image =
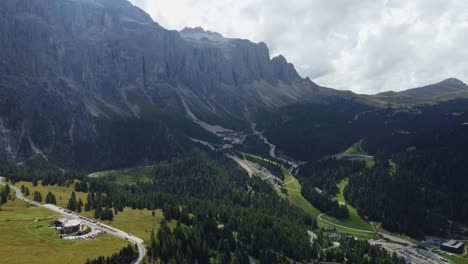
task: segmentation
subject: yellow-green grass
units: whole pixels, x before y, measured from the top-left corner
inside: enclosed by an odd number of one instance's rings
[[[389,174],[392,176],[396,174],[397,169],[397,165],[394,161],[390,159],[388,162],[389,162],[390,168]]]
[[[350,147],[343,153],[341,154],[358,154],[367,155],[367,154],[364,150],[362,146],[362,140],[360,140],[360,141],[354,144]]]
[[[348,205],[349,217],[346,219],[337,219],[327,215],[323,215],[322,218],[323,219],[334,224],[350,228],[362,230],[367,231],[374,231],[371,225],[362,219],[359,215],[357,211],[354,207]],[[339,189],[339,193],[336,195],[336,199],[341,203],[347,204],[343,194],[345,188],[349,181],[347,177],[337,185]],[[336,229],[342,232],[360,236],[367,237],[375,237],[375,234],[372,233],[360,232],[357,230],[352,230],[340,227],[336,227]],[[322,224],[328,225],[330,224],[322,222]]]
[[[239,152],[244,156],[245,159],[245,155],[246,156],[256,159],[262,160],[266,162],[268,162],[276,166],[282,167],[280,166],[283,166],[279,163],[263,157],[261,157],[257,155],[247,153],[243,152]]]
[[[155,210],[155,217],[152,216],[152,211],[146,209],[142,210],[127,208],[125,208],[123,212],[118,212],[118,214],[114,216],[114,220],[112,222],[108,221],[103,221],[103,223],[108,224],[112,226],[136,236],[142,239],[146,242],[148,242],[150,238],[151,230],[153,230],[156,232],[159,230],[160,224],[164,217],[162,210]],[[175,227],[176,221],[172,220],[168,224],[171,229]],[[92,218],[93,212],[85,212],[84,214]]]
[[[374,158],[371,156],[369,156],[367,152],[363,149],[362,144],[363,140],[360,140],[360,141],[354,144],[346,150],[343,152],[335,156],[335,157],[340,158],[346,158],[360,160],[364,160],[366,163],[366,167],[368,168],[372,168],[375,164]]]
[[[19,200],[15,197],[14,197],[9,201],[7,203],[2,205],[0,211],[0,221],[3,221],[19,219],[32,219],[30,220],[38,219],[42,219],[51,217],[55,215],[54,213],[46,209],[33,206]]]
[[[277,162],[255,155],[247,153],[241,152],[242,155],[247,156],[269,162],[277,166],[281,167],[283,173],[284,179],[284,188],[286,188],[289,197],[293,205],[301,209],[310,215],[316,217],[322,213],[301,195],[301,191],[302,187],[299,181],[290,174],[289,170],[282,165]]]
[[[288,195],[292,203],[299,208],[300,208],[310,215],[316,217],[322,213],[316,208],[302,196],[301,192],[301,188],[300,182],[291,175],[289,171],[283,166],[281,166],[284,176],[284,182],[288,184],[283,185],[287,190]]]
[[[344,189],[347,185],[349,182],[349,178],[346,178],[343,180],[337,185],[339,189],[339,193],[337,194],[336,198],[339,203],[346,203],[346,201],[344,197]]]
[[[312,216],[317,217],[321,214],[321,211],[316,208],[302,196],[301,191],[302,187],[299,181],[291,175],[288,169],[281,165],[277,164],[283,171],[285,187],[292,203],[296,206]],[[356,209],[352,207],[348,207],[350,215],[349,219],[339,220],[326,215],[322,216],[323,219],[335,224],[351,228],[367,231],[373,231],[372,226],[360,217]],[[374,238],[375,234],[371,233],[361,232],[331,225],[319,220],[319,226],[325,228],[332,227],[341,232],[353,235],[369,238]],[[345,199],[343,195],[343,191],[349,180],[350,179],[346,179],[338,184],[340,191],[337,197],[338,201],[345,203]],[[346,150],[352,152],[362,150],[360,141],[351,147],[352,150]],[[247,153],[241,153],[242,155],[274,163],[267,159]],[[371,158],[366,160],[366,162],[370,162],[372,167],[374,162],[372,158]]]
[[[0,250],[1,262],[13,264],[18,263],[48,263],[52,264],[73,263],[83,264],[87,258],[96,258],[101,255],[105,256],[109,256],[116,253],[129,243],[124,240],[108,235],[103,235],[93,240],[79,240],[73,241],[60,239],[57,231],[47,227],[53,222],[55,217],[54,213],[45,209],[27,205],[27,204],[16,199],[3,205],[0,212]]]
[[[150,232],[153,228],[156,233],[159,228],[161,220],[163,219],[163,214],[161,210],[155,210],[155,217],[152,216],[152,211],[146,210],[138,210],[129,208],[125,208],[123,212],[118,212],[117,216],[115,214],[112,222],[105,221],[105,223],[117,228],[133,234],[147,241],[149,238]],[[29,188],[31,194],[27,198],[32,199],[34,191],[39,191],[41,194],[43,199],[43,203],[45,203],[45,197],[50,190],[56,196],[57,202],[57,206],[64,208],[66,208],[72,192],[74,191],[74,185],[72,185],[68,188],[64,186],[42,186],[39,181],[38,186],[32,186],[32,182],[19,182],[14,185],[19,188],[22,185]],[[83,210],[80,214],[87,217],[94,218],[94,210],[88,211],[84,211],[84,207]],[[75,192],[77,199],[81,198],[83,202],[86,202],[87,193]],[[21,218],[18,213],[11,215],[11,218]],[[170,226],[175,226],[175,221],[170,223]],[[34,211],[41,208],[31,207]],[[7,210],[6,205],[1,208]],[[59,196],[62,196],[62,200],[60,200]]]
[[[322,216],[323,219],[332,223],[343,226],[355,229],[363,230],[368,231],[373,231],[373,230],[372,226],[361,218],[358,213],[356,209],[348,205],[349,217],[345,219],[337,219],[327,215]]]
[[[375,166],[375,162],[374,158],[369,158],[365,160],[366,162],[366,167],[369,168],[373,168]]]
[[[32,182],[26,182],[22,181],[15,184],[15,187],[19,188],[23,185],[29,189],[30,194],[27,198],[33,201],[33,195],[35,191],[40,192],[42,197],[42,203],[45,204],[46,196],[49,191],[55,195],[56,199],[56,205],[63,208],[66,208],[71,197],[72,192],[75,192],[77,201],[79,199],[81,199],[83,203],[86,203],[87,193],[76,192],[73,184],[71,184],[68,188],[65,186],[52,185],[46,186],[42,186],[40,181],[37,186],[33,186]]]
[[[468,258],[467,256],[463,257],[462,255],[456,254],[450,255],[446,253],[442,252],[438,253],[445,258],[451,261],[452,263],[457,264],[468,264]]]
[[[360,237],[365,238],[376,238],[376,235],[373,233],[361,232],[357,230],[352,230],[345,228],[340,227],[333,225],[327,223],[322,221],[318,221],[318,226],[321,228],[326,229],[330,229],[328,228],[334,229],[342,233],[346,234]]]
[[[121,170],[116,170],[100,172],[95,175],[95,177],[100,177],[115,183],[127,185],[128,184],[135,184],[138,182],[151,182],[151,175],[154,169],[153,165],[148,167],[144,167],[136,168]]]

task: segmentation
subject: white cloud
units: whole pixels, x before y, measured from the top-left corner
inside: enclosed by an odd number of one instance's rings
[[[357,92],[372,93],[387,90],[400,90],[440,81],[453,76],[468,82],[468,50],[465,46],[468,42],[468,1],[460,0],[265,0],[130,0],[135,4],[147,11],[159,23],[166,28],[179,30],[187,26],[201,26],[209,30],[218,32],[228,37],[246,38],[256,42],[264,41],[268,44],[272,55],[282,54],[295,65],[298,70],[304,77],[308,76],[318,84],[340,89],[350,89]]]

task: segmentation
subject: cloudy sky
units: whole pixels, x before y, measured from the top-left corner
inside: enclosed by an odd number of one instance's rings
[[[320,85],[341,89],[347,89],[363,93],[374,93],[387,90],[400,90],[436,82],[453,76],[468,83],[468,1],[462,0],[275,0],[130,0],[136,5],[148,12],[157,22],[166,28],[179,30],[187,26],[201,26],[205,29],[218,32],[227,37],[249,39],[255,42],[263,41],[269,46],[272,56],[282,54],[293,63],[303,77],[309,77]]]

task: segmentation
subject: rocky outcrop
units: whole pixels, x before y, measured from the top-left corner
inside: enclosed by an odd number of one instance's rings
[[[182,116],[187,113],[183,103],[200,119],[210,123],[220,123],[227,126],[241,122],[253,111],[260,108],[276,107],[308,100],[319,100],[319,95],[327,93],[309,80],[301,78],[291,64],[282,56],[271,59],[267,46],[263,43],[253,43],[247,40],[225,38],[217,33],[206,31],[200,28],[183,30],[179,32],[166,30],[153,21],[146,13],[125,0],[1,0],[0,6],[0,89],[6,94],[14,94],[17,101],[16,115],[17,127],[2,126],[3,131],[23,131],[15,134],[18,142],[32,142],[28,149],[36,149],[47,155],[57,152],[57,143],[74,145],[83,142],[93,143],[97,135],[95,119],[140,118],[159,112]],[[12,155],[7,143],[3,143],[1,159],[17,161],[24,155]],[[1,133],[2,142],[12,142],[10,133]]]

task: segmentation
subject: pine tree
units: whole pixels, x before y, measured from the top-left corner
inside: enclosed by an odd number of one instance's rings
[[[110,209],[109,208],[108,219],[109,221],[113,221],[114,215],[112,210]]]
[[[5,191],[4,188],[1,188],[0,191],[0,204],[3,204],[7,202],[7,196]]]
[[[94,218],[99,219],[101,217],[102,211],[102,207],[99,205],[97,205],[95,209]]]
[[[35,191],[33,195],[33,200],[37,202],[42,202],[42,196],[40,192],[36,191]]]
[[[76,196],[75,192],[72,192],[72,194],[67,206],[67,210],[68,209],[72,211],[76,211],[78,207],[78,204],[76,200]]]
[[[6,183],[4,190],[7,196],[11,195],[10,194],[10,190],[11,192],[10,188],[11,187],[7,184]]]
[[[50,204],[51,202],[52,204],[52,192],[51,194],[50,190],[46,196],[46,203]]]

